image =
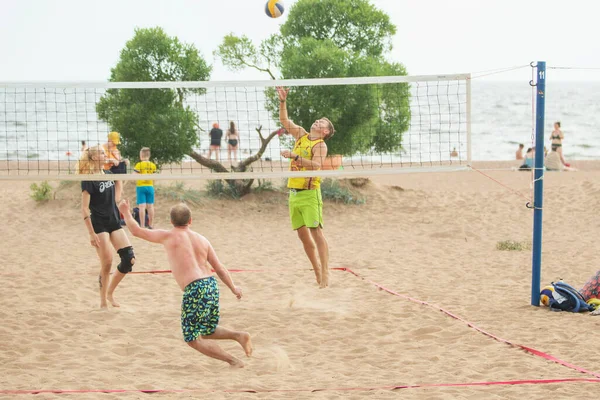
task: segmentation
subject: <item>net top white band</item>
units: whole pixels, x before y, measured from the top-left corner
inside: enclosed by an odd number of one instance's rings
[[[293,177],[297,178],[306,176],[328,178],[366,177],[380,175],[392,175],[404,173],[458,172],[471,170],[469,165],[457,165],[414,167],[377,168],[369,169],[317,171],[304,171],[300,172],[284,171],[234,173],[180,174],[163,174],[143,175],[154,181],[176,181],[228,179],[277,179]],[[58,175],[49,174],[29,175],[18,174],[12,175],[0,175],[0,181],[29,181],[52,180],[81,181],[103,181],[108,180],[131,181],[140,180],[140,174],[66,174],[62,173]]]
[[[457,81],[471,79],[471,73],[462,74],[407,76],[356,77],[352,78],[326,78],[304,79],[274,80],[246,81],[185,81],[163,82],[116,82],[94,81],[28,81],[0,82],[0,88],[6,89],[10,88],[21,89],[52,88],[92,88],[115,89],[147,89],[184,88],[188,89],[201,88],[230,87],[264,87],[287,86],[313,86],[381,84],[435,81]]]

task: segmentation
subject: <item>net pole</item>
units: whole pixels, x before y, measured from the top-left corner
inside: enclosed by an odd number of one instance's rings
[[[533,235],[532,268],[532,280],[531,305],[535,306],[539,306],[540,298],[541,265],[542,235],[543,176],[544,174],[544,133],[545,111],[545,85],[546,61],[537,61],[536,98],[536,146],[534,166],[534,212]]]
[[[472,151],[471,128],[471,123],[472,119],[471,108],[472,103],[471,100],[471,75],[470,72],[466,81],[466,115],[467,123],[466,127],[467,137],[467,163],[470,165],[472,161]]]

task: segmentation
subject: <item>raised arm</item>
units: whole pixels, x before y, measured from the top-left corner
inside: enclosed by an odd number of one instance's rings
[[[281,87],[276,87],[279,97],[280,102],[279,113],[279,118],[282,125],[286,130],[289,133],[297,139],[303,136],[307,133],[304,128],[295,124],[289,119],[288,115],[286,102],[287,96],[289,89]]]
[[[132,216],[128,200],[124,199],[119,204],[119,209],[123,216],[127,227],[133,236],[140,238],[153,243],[163,243],[168,237],[168,231],[159,229],[155,229],[151,230],[141,228],[137,222]]]
[[[208,242],[208,255],[207,259],[210,264],[215,271],[218,276],[221,280],[232,292],[239,299],[242,295],[241,288],[236,287],[230,275],[228,270],[221,264],[212,245]]]

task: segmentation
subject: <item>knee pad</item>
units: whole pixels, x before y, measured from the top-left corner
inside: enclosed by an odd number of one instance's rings
[[[132,246],[128,246],[117,251],[120,257],[121,261],[117,267],[118,271],[124,274],[126,274],[132,271],[132,267],[135,261],[135,257],[134,252]]]

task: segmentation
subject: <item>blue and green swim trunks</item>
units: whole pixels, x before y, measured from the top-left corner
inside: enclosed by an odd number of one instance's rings
[[[181,313],[181,324],[185,342],[190,342],[195,340],[200,336],[205,336],[213,334],[219,322],[219,290],[216,278],[212,276],[193,281],[185,287],[183,295]]]

